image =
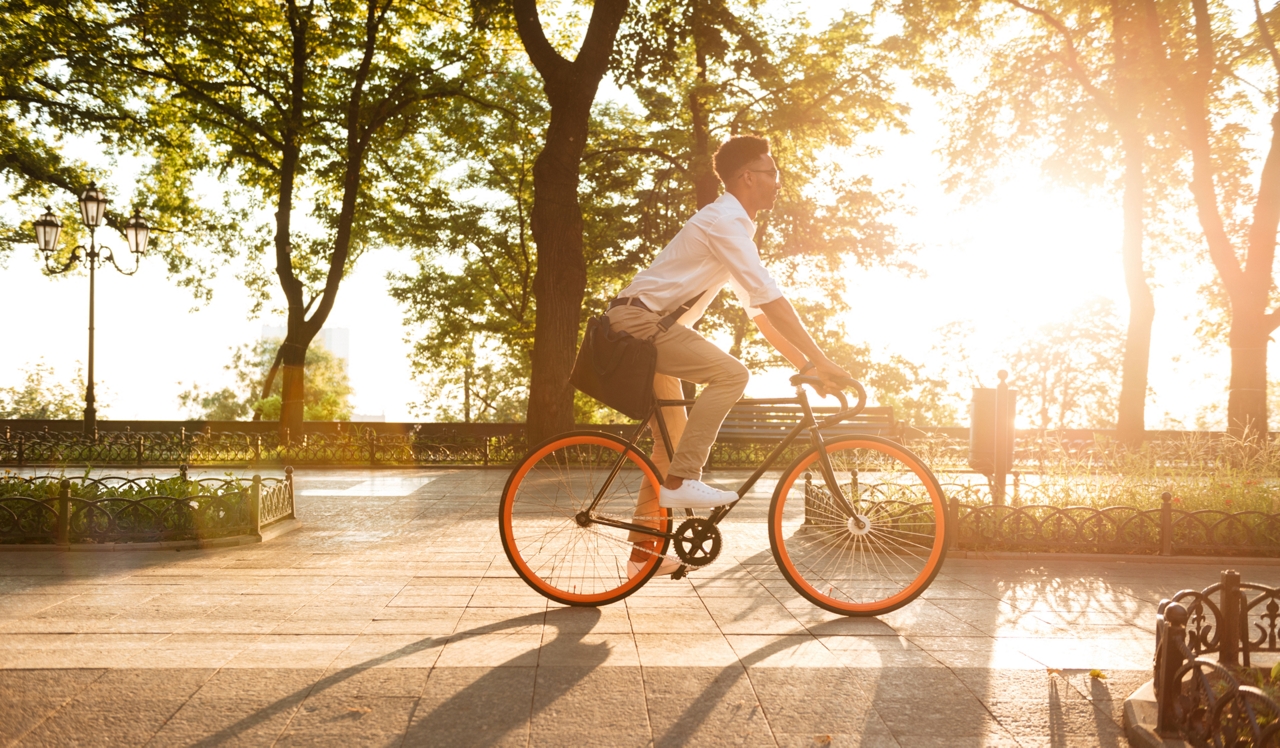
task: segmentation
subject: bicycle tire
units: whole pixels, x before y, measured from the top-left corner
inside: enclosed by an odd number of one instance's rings
[[[587,508],[620,455],[624,456],[621,468],[595,510],[597,514],[632,521],[640,488],[647,479],[662,484],[657,470],[648,457],[627,440],[601,431],[579,431],[562,433],[538,445],[514,468],[505,486],[499,509],[499,528],[505,554],[519,576],[533,589],[555,602],[573,606],[599,606],[617,602],[639,589],[655,574],[671,541],[662,537],[659,548],[633,577],[628,571],[628,562],[633,546],[626,530],[595,524],[583,527],[575,517]],[[655,505],[655,515],[643,519],[662,532],[671,532],[671,512]]]
[[[945,497],[933,473],[911,451],[893,441],[873,436],[837,438],[825,446],[837,479],[858,516],[852,519],[831,500],[821,473],[816,447],[806,451],[786,470],[776,488],[769,509],[769,538],[773,556],[785,578],[796,592],[824,610],[847,616],[876,616],[894,611],[916,599],[936,577],[946,556],[948,530]]]

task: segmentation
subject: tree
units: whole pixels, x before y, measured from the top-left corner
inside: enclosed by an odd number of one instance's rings
[[[536,307],[526,427],[529,440],[534,443],[573,426],[573,390],[568,380],[574,360],[587,279],[586,261],[583,252],[583,218],[578,193],[581,163],[589,132],[591,112],[601,80],[606,72],[617,34],[630,0],[595,0],[583,39],[572,60],[566,58],[548,39],[535,0],[511,0],[518,36],[541,80],[550,111],[543,147],[534,164],[531,230],[538,255],[532,283]]]
[[[1240,437],[1267,433],[1267,350],[1271,335],[1280,325],[1280,311],[1274,307],[1274,265],[1277,228],[1280,224],[1280,53],[1274,40],[1280,23],[1275,7],[1265,15],[1256,1],[1253,33],[1241,35],[1234,27],[1230,9],[1201,0],[1157,4],[1151,0],[1139,0],[1161,74],[1181,114],[1180,139],[1191,158],[1192,172],[1189,187],[1211,260],[1228,301],[1230,316],[1228,341],[1232,355],[1227,410],[1227,430]],[[1244,141],[1251,128],[1241,120],[1253,107],[1242,74],[1251,68],[1265,70],[1273,84],[1258,88],[1261,106],[1271,110],[1268,144],[1255,191],[1246,185],[1253,178]]]
[[[1137,0],[1101,0],[1085,3],[1062,0],[976,0],[963,15],[974,18],[986,10],[983,20],[956,24],[950,38],[990,41],[981,89],[956,103],[957,120],[945,149],[951,169],[948,186],[984,187],[989,174],[1020,152],[1042,152],[1044,170],[1059,180],[1089,189],[1104,185],[1120,193],[1123,211],[1122,266],[1130,302],[1118,421],[1119,437],[1130,444],[1143,440],[1151,337],[1155,308],[1144,259],[1144,246],[1152,217],[1157,221],[1173,212],[1168,204],[1176,169],[1176,154],[1159,139],[1167,132],[1165,99],[1155,82],[1154,62]],[[911,23],[927,28],[950,25],[952,18],[931,13],[943,3],[930,3]]]
[[[190,170],[172,168],[187,157],[177,148],[147,164],[132,195],[113,182],[112,172],[65,156],[64,139],[81,135],[109,156],[136,155],[155,144],[170,142],[173,131],[153,128],[133,97],[136,92],[130,77],[114,65],[104,64],[103,53],[125,54],[125,47],[110,11],[99,3],[44,0],[0,0],[0,65],[6,73],[0,81],[0,176],[10,188],[9,197],[32,216],[48,202],[63,219],[63,240],[58,261],[67,261],[72,245],[88,242],[74,201],[95,178],[111,197],[105,224],[120,232],[133,207],[142,211],[152,228],[149,252],[162,258],[170,275],[202,300],[211,297],[205,279],[212,274],[213,261],[240,238],[237,228],[243,216],[229,210],[221,219],[195,199]],[[0,259],[16,245],[32,246],[35,234],[27,220],[16,226],[0,224]],[[192,252],[193,245],[210,252]]]
[[[70,386],[55,381],[53,368],[42,360],[23,370],[24,383],[17,387],[0,388],[0,419],[77,420],[82,417],[83,401],[80,395],[84,390],[83,376],[77,373],[77,384]]]
[[[129,39],[124,51],[110,55],[110,62],[145,85],[150,105],[149,115],[158,129],[182,134],[164,154],[189,152],[256,194],[275,209],[271,241],[276,275],[287,304],[287,333],[278,355],[283,374],[281,429],[298,429],[305,415],[305,353],[332,310],[343,277],[370,243],[379,238],[387,186],[404,172],[400,145],[430,121],[433,103],[461,93],[460,83],[484,64],[482,37],[469,37],[456,7],[378,0],[339,3],[200,0],[179,5],[140,0],[117,0],[114,8]],[[264,292],[269,282],[262,275],[250,275],[250,286]],[[260,243],[250,251],[256,256],[267,248]],[[309,221],[300,206],[310,204]]]
[[[1028,404],[1037,428],[1113,428],[1119,391],[1124,336],[1116,320],[1114,308],[1109,300],[1095,299],[1075,311],[1067,321],[1043,326],[1016,347],[1010,357],[1010,384],[1018,390],[1020,400]]]
[[[277,353],[282,343],[280,339],[263,340],[233,348],[231,361],[223,368],[234,376],[235,385],[211,392],[203,392],[197,384],[179,395],[179,404],[201,420],[240,420],[254,413],[269,421],[280,421],[282,409],[281,382],[277,379],[264,390],[263,383],[277,358]],[[349,401],[352,393],[344,360],[333,355],[317,340],[308,347],[305,365],[305,386],[304,419],[310,421],[349,421],[354,410]]]

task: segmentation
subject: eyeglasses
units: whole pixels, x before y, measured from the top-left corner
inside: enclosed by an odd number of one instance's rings
[[[770,179],[776,180],[779,174],[779,170],[775,168],[766,170],[749,169],[745,169],[739,176],[748,172],[752,172],[770,175]]]

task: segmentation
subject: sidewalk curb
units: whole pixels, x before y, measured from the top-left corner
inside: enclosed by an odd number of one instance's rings
[[[1262,565],[1269,566],[1280,566],[1280,558],[1237,556],[1166,556],[1146,555],[1071,553],[972,551],[948,550],[946,559],[989,560],[1016,560],[1039,561],[1057,560],[1070,561],[1101,561],[1161,564]]]
[[[1148,681],[1130,695],[1124,702],[1123,725],[1127,739],[1133,748],[1189,748],[1190,744],[1179,738],[1162,738],[1155,731],[1157,710],[1152,681]]]
[[[301,527],[301,522],[294,518],[279,521],[261,530],[261,534],[251,534],[220,538],[171,541],[128,543],[27,544],[0,545],[0,553],[15,552],[52,552],[93,553],[127,551],[170,551],[214,549],[235,547],[263,542],[274,539]]]

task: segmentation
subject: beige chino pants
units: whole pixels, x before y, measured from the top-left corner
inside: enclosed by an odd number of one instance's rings
[[[653,461],[663,476],[672,475],[698,480],[725,417],[734,404],[741,398],[749,379],[749,373],[742,363],[689,328],[678,324],[661,333],[658,326],[664,315],[631,306],[621,306],[607,311],[611,328],[626,332],[640,339],[652,339],[657,351],[656,374],[654,380],[655,393],[658,399],[683,399],[680,379],[706,385],[687,417],[684,407],[663,408],[663,415],[670,436],[675,446],[674,457],[669,460],[656,419],[651,419],[649,426],[654,439]],[[657,488],[645,483],[638,498],[637,517],[657,516]],[[647,536],[633,534],[632,541],[644,540]]]

